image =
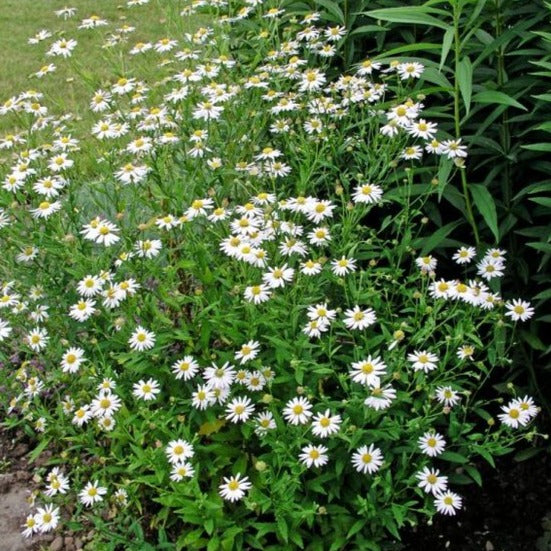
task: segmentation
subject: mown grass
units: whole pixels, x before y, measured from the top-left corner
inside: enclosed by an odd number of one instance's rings
[[[124,0],[72,0],[0,0],[0,46],[2,59],[0,74],[0,103],[4,103],[9,97],[30,89],[37,90],[45,95],[44,103],[56,109],[56,114],[71,112],[87,119],[89,113],[88,106],[92,91],[108,81],[112,82],[114,75],[122,75],[132,70],[132,75],[141,78],[150,77],[152,71],[158,71],[157,65],[148,63],[146,58],[132,59],[129,66],[128,57],[119,55],[120,48],[116,48],[117,55],[102,47],[107,37],[125,24],[135,27],[135,31],[128,34],[126,52],[137,42],[155,40],[164,35],[177,39],[205,23],[199,19],[179,16],[166,18],[167,10],[178,12],[178,3],[174,0],[152,0],[149,4],[129,8]],[[79,42],[71,58],[49,57],[45,55],[52,43],[61,37],[72,38]],[[108,26],[85,30],[77,28],[83,19],[95,14],[109,22]],[[42,29],[52,32],[52,37],[36,45],[28,44],[28,39]],[[58,67],[56,71],[39,79],[34,75],[44,64],[53,63]],[[77,8],[76,15],[66,20],[55,15],[55,11],[68,6]],[[0,134],[13,130],[12,121],[0,116]]]

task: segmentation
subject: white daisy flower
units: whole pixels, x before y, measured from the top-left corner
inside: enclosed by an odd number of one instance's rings
[[[438,356],[425,350],[421,351],[416,350],[412,353],[408,354],[407,360],[413,363],[412,367],[416,371],[423,371],[427,373],[437,368]]]
[[[176,464],[185,462],[188,459],[194,456],[194,450],[192,444],[185,440],[177,439],[179,440],[173,440],[169,442],[165,449],[168,461],[172,464]]]
[[[160,390],[158,382],[151,378],[146,381],[141,380],[133,385],[133,395],[136,397],[147,401],[155,399]]]
[[[339,431],[340,425],[342,422],[341,416],[337,415],[331,415],[329,408],[323,413],[319,413],[312,419],[312,433],[318,437],[325,438]]]
[[[143,326],[138,326],[134,331],[128,341],[129,344],[132,350],[142,351],[152,349],[155,343],[155,333],[147,330]]]
[[[312,416],[312,404],[304,397],[296,397],[287,402],[286,406],[283,411],[283,415],[288,422],[294,425],[303,424],[307,423]]]
[[[436,495],[447,490],[448,477],[444,476],[440,476],[440,471],[437,469],[431,469],[424,466],[423,470],[417,473],[416,477],[419,481],[418,486],[423,489],[427,493],[431,493]]]
[[[97,481],[93,482],[88,482],[81,492],[79,494],[79,501],[88,507],[92,506],[96,503],[103,501],[103,497],[107,492],[107,488],[98,485]]]
[[[234,423],[247,421],[254,411],[254,406],[251,402],[250,398],[246,397],[239,397],[233,399],[226,407],[226,419]]]
[[[220,494],[222,498],[233,502],[242,499],[244,496],[246,491],[250,489],[252,486],[247,476],[241,477],[240,472],[237,475],[223,478],[223,484],[219,485],[220,490]]]
[[[355,469],[359,472],[372,474],[379,470],[384,460],[381,450],[377,448],[372,444],[369,447],[365,445],[356,450],[352,456],[352,463]]]
[[[347,309],[344,313],[344,323],[347,328],[353,330],[362,330],[372,325],[376,322],[377,318],[374,310],[370,308],[366,309],[362,309],[357,305],[352,309]]]
[[[422,452],[431,457],[435,457],[439,455],[443,452],[445,448],[446,442],[441,434],[430,431],[425,433],[418,439],[418,443],[420,447]]]
[[[328,449],[322,445],[309,445],[304,447],[303,447],[299,456],[300,461],[306,465],[309,468],[313,466],[318,467],[325,465],[328,461],[327,453]]]
[[[446,491],[441,493],[437,494],[435,499],[434,504],[438,512],[447,515],[455,515],[457,510],[461,509],[462,505],[462,498],[457,494],[450,491]]]

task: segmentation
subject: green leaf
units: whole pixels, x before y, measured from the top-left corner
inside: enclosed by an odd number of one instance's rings
[[[542,130],[547,132],[551,132],[551,122],[545,122],[541,124],[537,126],[536,125],[536,130]]]
[[[280,517],[277,520],[277,530],[279,537],[285,541],[286,544],[288,541],[288,537],[289,533],[287,524],[284,518]]]
[[[400,6],[402,7],[372,10],[362,14],[376,19],[396,23],[418,24],[438,27],[447,31],[451,26],[443,22],[429,14],[427,9],[423,6]]]
[[[372,33],[384,32],[386,30],[380,26],[374,25],[365,25],[354,29],[350,33],[347,37],[363,36]]]
[[[48,445],[50,441],[51,440],[47,438],[43,438],[40,442],[32,451],[29,455],[29,460],[30,462],[34,462],[40,455],[45,449]]]
[[[551,197],[532,197],[534,198],[529,198],[529,200],[547,208],[551,208]]]
[[[422,246],[421,252],[421,256],[425,256],[434,249],[439,246],[446,237],[456,228],[463,222],[461,221],[456,221],[445,225],[437,230],[428,237],[421,239],[419,245],[415,242],[415,246]]]
[[[528,242],[527,245],[528,246],[534,249],[542,252],[547,254],[551,254],[551,244],[542,242]]]
[[[345,18],[344,14],[342,10],[339,6],[337,2],[329,0],[315,0],[316,4],[321,6],[325,8],[330,14],[334,16],[337,21],[342,24],[345,24]]]
[[[366,519],[360,519],[354,523],[350,529],[347,534],[347,539],[351,537],[363,529],[363,528],[366,524]]]
[[[521,145],[522,148],[528,150],[534,151],[551,152],[551,142],[543,142],[545,143],[540,143],[525,145]]]
[[[478,485],[478,486],[482,486],[482,478],[479,471],[474,467],[469,465],[465,465],[464,467],[466,471],[469,475]]]
[[[441,454],[440,454],[439,458],[450,462],[462,464],[468,463],[469,459],[466,457],[458,453],[450,451],[445,451]]]
[[[527,111],[527,108],[525,107],[513,98],[503,92],[487,90],[477,93],[471,100],[476,103],[489,104],[500,104],[518,108]]]
[[[492,455],[482,447],[477,447],[476,450],[494,469],[495,467],[495,463]]]
[[[544,450],[544,448],[537,448],[531,447],[533,448],[528,448],[520,451],[515,454],[513,458],[516,462],[521,462],[531,458],[538,454]]]
[[[472,94],[472,78],[473,74],[471,61],[467,55],[458,64],[456,77],[458,81],[459,87],[467,115],[469,114]]]
[[[444,34],[442,45],[441,55],[439,67],[439,71],[441,71],[443,67],[452,45],[454,37],[454,30],[451,26]]]
[[[470,184],[469,189],[472,195],[474,204],[482,215],[486,223],[496,239],[496,243],[499,242],[499,232],[496,206],[492,196],[486,187],[480,184]]]

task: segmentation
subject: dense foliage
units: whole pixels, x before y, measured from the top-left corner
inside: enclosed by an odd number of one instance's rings
[[[24,534],[95,525],[94,549],[134,548],[207,549],[379,549],[400,536],[400,529],[438,514],[454,515],[462,507],[461,484],[483,484],[475,462],[512,452],[519,441],[536,438],[536,402],[505,379],[489,396],[480,389],[512,365],[514,326],[531,319],[535,309],[501,282],[513,255],[477,233],[476,207],[496,242],[504,232],[494,225],[495,204],[486,182],[468,183],[469,158],[462,130],[472,132],[468,122],[448,124],[447,93],[461,113],[482,100],[466,92],[460,66],[472,52],[464,50],[456,66],[440,72],[431,59],[399,58],[396,51],[340,69],[333,58],[355,59],[345,23],[350,12],[327,0],[318,3],[339,22],[328,24],[313,10],[295,16],[274,4],[257,0],[227,3],[212,0],[185,7],[169,0],[163,5],[170,21],[209,12],[211,25],[186,34],[132,41],[133,28],[105,34],[106,60],[113,62],[113,80],[91,83],[89,123],[55,110],[38,91],[28,90],[5,101],[0,113],[13,130],[0,141],[3,151],[0,224],[3,250],[0,337],[4,361],[1,375],[8,425],[20,427],[38,441],[33,457],[52,447],[57,453],[40,472]],[[49,41],[46,55],[59,63],[79,63],[79,35],[54,38],[46,32],[37,42]],[[75,24],[75,32],[100,32],[110,23],[95,15]],[[444,220],[439,207],[442,197],[464,214],[464,220]],[[473,241],[451,241],[450,234],[466,226],[473,228]],[[56,77],[54,63],[42,67],[42,77]],[[457,5],[453,29],[468,13]],[[139,77],[150,66],[158,68],[152,80]],[[136,10],[146,0],[129,0]]]

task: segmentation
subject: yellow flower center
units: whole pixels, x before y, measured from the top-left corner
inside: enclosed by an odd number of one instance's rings
[[[362,366],[362,372],[365,374],[371,374],[374,370],[374,368],[372,364],[370,363],[364,363]]]

